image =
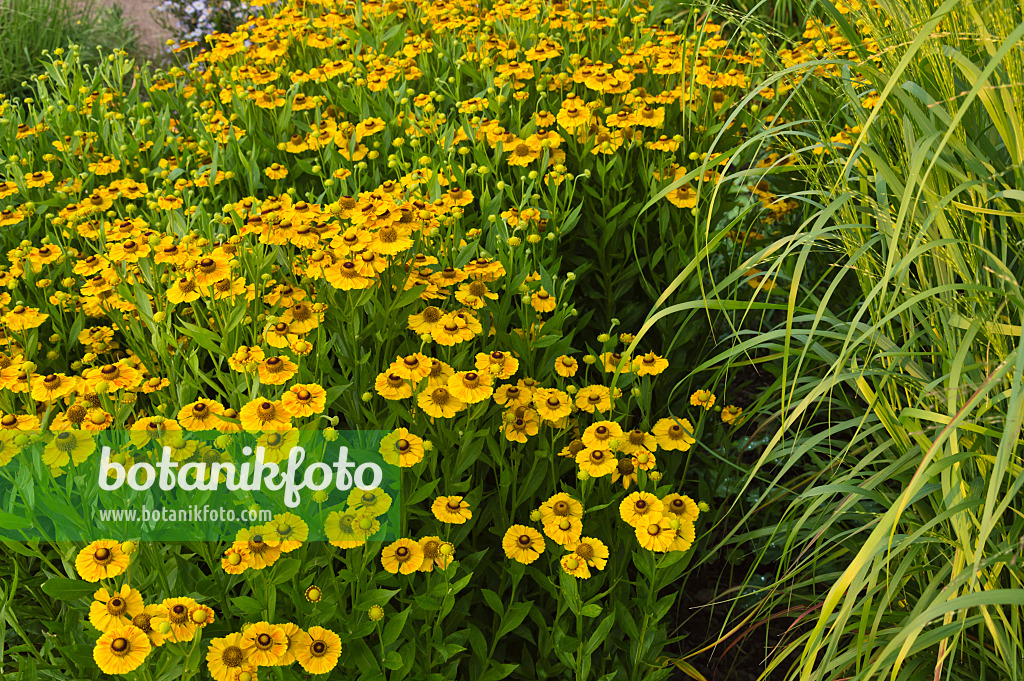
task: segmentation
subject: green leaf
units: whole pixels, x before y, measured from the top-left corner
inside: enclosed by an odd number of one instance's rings
[[[500,597],[493,591],[485,588],[486,589],[481,589],[481,593],[485,601],[490,608],[501,617],[504,615],[505,609]]]
[[[355,610],[366,610],[375,605],[383,606],[387,604],[393,596],[399,593],[399,590],[379,589],[371,589],[361,594],[359,599],[355,606]]]
[[[581,613],[583,616],[592,618],[600,615],[603,609],[601,605],[594,603],[585,605],[581,610]]]
[[[412,610],[412,606],[409,606],[399,614],[390,618],[382,633],[381,640],[382,645],[386,647],[390,645],[396,641],[404,628],[407,621]]]
[[[491,668],[481,677],[481,681],[499,681],[505,678],[520,666],[517,664],[500,664]]]
[[[237,607],[240,611],[247,614],[258,613],[262,608],[259,602],[253,598],[248,596],[239,596],[231,599],[233,605]]]
[[[503,636],[517,628],[522,622],[533,606],[531,602],[518,602],[511,605],[503,618],[500,626],[496,635],[496,639],[502,638]]]
[[[272,584],[281,584],[290,580],[299,570],[301,566],[301,562],[297,559],[287,559],[279,562],[275,567],[275,571]]]
[[[609,614],[598,626],[591,636],[586,645],[585,654],[589,657],[597,650],[607,637],[615,620],[615,614]]]
[[[81,580],[77,580],[60,577],[52,577],[42,585],[42,590],[48,595],[56,599],[64,601],[71,601],[80,598],[90,597],[98,590],[98,586]]]

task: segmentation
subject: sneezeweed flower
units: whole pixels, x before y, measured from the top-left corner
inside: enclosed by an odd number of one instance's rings
[[[307,524],[302,518],[295,514],[286,512],[277,515],[264,526],[270,537],[279,541],[279,547],[282,553],[288,553],[298,548],[308,539],[309,529]]]
[[[189,611],[198,604],[193,599],[185,597],[167,598],[161,604],[167,613],[167,621],[170,626],[170,632],[167,636],[168,640],[175,642],[187,642],[193,640],[197,627],[189,618]]]
[[[620,439],[619,450],[625,453],[632,454],[643,450],[652,451],[657,448],[657,439],[652,435],[640,430],[627,431]]]
[[[633,371],[639,376],[655,376],[667,369],[669,364],[667,360],[651,352],[633,360]]]
[[[664,514],[664,507],[660,499],[648,492],[636,491],[629,495],[620,502],[619,510],[620,516],[625,522],[635,528],[657,520]]]
[[[555,389],[535,389],[532,403],[539,416],[545,420],[554,423],[559,421],[572,413],[572,400],[566,393]]]
[[[582,435],[581,439],[586,447],[596,449],[606,449],[615,450],[618,446],[612,446],[613,444],[617,445],[622,438],[623,432],[621,428],[617,423],[610,421],[598,421],[587,428]]]
[[[675,533],[675,538],[668,551],[686,551],[691,547],[696,537],[694,523],[690,520],[674,516],[668,516],[670,525]]]
[[[478,372],[484,374],[490,375],[497,379],[509,379],[515,374],[519,366],[519,361],[510,354],[496,350],[489,353],[478,353],[475,358],[475,365]]]
[[[384,398],[390,400],[399,400],[407,398],[411,396],[413,391],[409,381],[396,373],[387,373],[385,372],[378,375],[375,381],[375,390]]]
[[[326,407],[326,390],[318,384],[295,384],[282,394],[281,401],[283,407],[294,417],[307,417],[322,413]]]
[[[635,534],[642,548],[655,552],[668,552],[676,539],[676,532],[671,526],[670,519],[660,516],[646,524],[635,525]]]
[[[581,522],[578,518],[570,517],[554,517],[551,521],[544,523],[543,528],[544,534],[558,544],[563,546],[575,543],[581,535],[583,527]]]
[[[323,596],[323,593],[321,589],[315,585],[311,585],[306,589],[304,594],[308,602],[313,603],[317,603],[321,601]]]
[[[561,492],[554,495],[540,505],[539,509],[542,522],[546,524],[558,519],[569,518],[582,519],[583,515],[583,504],[565,492]]]
[[[295,648],[295,659],[307,673],[315,675],[325,674],[331,671],[336,666],[342,650],[341,638],[334,632],[319,626],[314,626],[303,632],[299,633]]]
[[[262,398],[257,398],[244,405],[239,413],[242,430],[249,432],[278,431],[291,429],[290,414],[281,401],[272,401]]]
[[[580,470],[592,477],[602,477],[612,473],[616,470],[617,464],[617,460],[613,453],[608,450],[592,449],[583,449],[576,455],[576,462],[579,466]]]
[[[82,580],[93,582],[118,576],[126,570],[129,564],[129,558],[121,549],[120,542],[112,540],[99,540],[91,543],[80,551],[76,558],[76,570]]]
[[[9,331],[18,332],[33,329],[40,326],[49,318],[49,314],[45,313],[41,313],[39,309],[19,305],[15,307],[3,317],[3,323]]]
[[[215,614],[211,607],[201,604],[197,604],[190,609],[188,615],[189,621],[193,623],[196,627],[202,628],[212,623],[215,619]]]
[[[257,666],[276,666],[288,647],[288,641],[283,629],[279,626],[263,621],[251,625],[245,628],[242,633],[241,645],[248,651],[250,663]]]
[[[523,525],[516,524],[511,526],[504,535],[502,545],[507,557],[511,558],[523,564],[529,564],[535,561],[545,549],[545,543],[541,534],[534,529]]]
[[[83,431],[64,430],[56,433],[44,447],[42,458],[43,463],[52,469],[60,469],[72,462],[76,465],[83,463],[95,449],[96,444],[93,434]]]
[[[742,408],[735,406],[726,406],[721,413],[721,418],[724,424],[732,424],[737,421],[743,410]]]
[[[381,555],[381,559],[384,569],[390,573],[407,575],[419,570],[424,560],[424,551],[420,544],[410,539],[402,538],[384,548]]]
[[[578,362],[577,360],[566,355],[563,355],[556,358],[554,367],[557,374],[560,376],[569,378],[575,376],[578,370]]]
[[[440,496],[433,501],[431,508],[432,512],[439,521],[449,524],[463,524],[468,520],[472,518],[472,512],[468,504],[462,496]]]
[[[680,518],[694,522],[698,519],[700,512],[699,506],[691,497],[672,493],[665,496],[662,500],[665,513],[676,516]]]
[[[691,405],[701,407],[709,411],[715,403],[716,397],[711,391],[702,389],[692,393],[690,400]]]
[[[384,616],[384,609],[379,605],[374,605],[369,608],[368,612],[368,616],[370,620],[376,622],[381,620]]]
[[[298,365],[285,357],[269,357],[258,365],[258,371],[261,383],[268,385],[281,385],[289,381],[295,374],[298,370]]]
[[[357,488],[351,490],[347,498],[348,507],[354,514],[374,517],[386,513],[392,505],[392,497],[379,488],[364,490]]]
[[[664,418],[656,422],[652,432],[659,446],[668,451],[688,451],[696,441],[693,435],[693,425],[686,419]]]
[[[537,312],[544,313],[553,311],[556,306],[556,299],[548,293],[542,286],[531,298],[530,304]]]
[[[164,644],[164,636],[159,630],[159,626],[161,622],[166,622],[166,610],[160,605],[156,604],[152,604],[147,606],[132,618],[131,624],[145,634],[153,647],[158,647]]]
[[[563,570],[568,574],[574,577],[582,579],[590,579],[591,573],[588,564],[573,552],[565,555],[560,559],[560,564]]]
[[[349,512],[342,513],[337,511],[332,511],[328,516],[325,522],[325,533],[331,545],[344,549],[357,547],[366,543],[366,533],[357,532],[356,526],[357,518],[356,514]]]
[[[143,631],[129,624],[113,628],[102,635],[98,640],[93,651],[93,657],[97,665],[104,674],[126,674],[141,666],[152,647],[149,639]]]
[[[453,558],[452,554],[442,552],[442,548],[447,545],[438,536],[427,536],[419,539],[419,544],[423,552],[424,558],[423,562],[419,569],[421,572],[431,572],[435,566],[444,570],[449,565]]]
[[[247,647],[241,633],[233,632],[224,637],[212,639],[206,656],[208,668],[212,677],[217,681],[234,681],[233,674],[244,666],[249,665],[251,647]]]
[[[284,631],[287,642],[287,647],[285,651],[279,659],[278,666],[283,666],[288,665],[296,661],[295,654],[301,640],[302,629],[298,625],[288,622],[277,625]],[[255,679],[255,665],[253,671],[253,679]]]
[[[386,463],[404,468],[413,466],[423,460],[424,456],[423,439],[411,433],[405,428],[399,428],[382,438],[379,450]]]
[[[624,488],[628,490],[631,484],[637,482],[637,467],[632,456],[628,456],[619,459],[616,464],[616,468],[612,473],[612,484],[621,481]]]
[[[247,546],[244,542],[240,544],[237,543],[225,551],[221,562],[221,566],[224,571],[229,574],[241,574],[252,565],[252,558]]]
[[[90,622],[101,632],[106,632],[130,624],[133,618],[144,610],[144,605],[142,597],[139,591],[132,589],[127,584],[112,593],[103,588],[95,592],[88,616]]]
[[[433,418],[450,418],[466,408],[466,403],[455,397],[445,386],[429,387],[418,394],[417,403],[425,413]]]
[[[243,529],[238,532],[233,546],[246,549],[250,557],[249,569],[261,570],[274,564],[282,554],[279,540],[273,531],[263,526]]]
[[[601,570],[605,568],[610,554],[609,550],[603,542],[597,539],[589,537],[580,537],[575,543],[567,544],[565,548],[572,551],[582,560],[586,562],[588,566]]]
[[[465,371],[456,373],[448,379],[447,387],[452,396],[467,404],[475,404],[489,398],[493,392],[492,384],[493,380],[492,376],[470,371]]]
[[[224,407],[213,400],[202,398],[184,406],[177,414],[177,421],[184,429],[193,431],[216,430],[221,420],[219,416],[224,413]]]

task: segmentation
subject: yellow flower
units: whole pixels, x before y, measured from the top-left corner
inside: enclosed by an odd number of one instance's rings
[[[424,459],[423,439],[411,433],[405,428],[399,428],[383,438],[379,450],[387,464],[399,466],[403,468],[410,467]]]
[[[410,539],[402,538],[384,548],[381,555],[382,564],[385,570],[393,574],[400,573],[406,575],[418,571],[422,565],[424,558],[424,552],[420,544]]]
[[[432,389],[428,388],[417,395],[417,404],[430,416],[436,418],[450,418],[466,408],[466,404],[452,395],[446,387],[436,387]]]
[[[574,377],[578,370],[578,362],[577,360],[566,355],[563,355],[556,358],[554,367],[557,374],[563,377]]]
[[[313,626],[304,632],[299,632],[295,647],[295,659],[307,673],[315,675],[326,674],[335,668],[338,662],[342,648],[340,637],[334,632],[319,626]]]
[[[673,493],[666,496],[661,500],[666,513],[671,514],[680,518],[694,522],[698,519],[700,512],[698,505],[692,498]]]
[[[656,423],[652,431],[659,446],[663,449],[670,451],[676,450],[687,451],[696,441],[693,435],[693,425],[686,419],[663,418]]]
[[[468,520],[472,518],[472,512],[467,502],[460,496],[439,496],[432,504],[431,511],[440,522],[451,524],[463,524]]]
[[[538,312],[544,313],[553,311],[556,306],[556,299],[548,293],[542,286],[531,298],[531,306]]]
[[[561,567],[566,573],[578,578],[587,579],[591,577],[591,573],[587,562],[583,560],[575,553],[568,553],[561,558],[560,563]]]
[[[502,542],[502,546],[507,556],[523,564],[529,564],[535,561],[545,549],[545,543],[541,534],[532,528],[517,524],[511,526],[504,535]]]
[[[635,535],[644,549],[656,552],[664,552],[668,551],[676,539],[676,532],[672,529],[669,519],[661,516],[649,523],[635,526]]]
[[[742,413],[743,409],[736,406],[726,406],[721,413],[721,418],[724,424],[732,424],[737,420]]]
[[[581,470],[593,477],[602,477],[611,473],[616,470],[617,464],[617,460],[612,451],[596,449],[588,449],[586,448],[578,452],[575,459]]]
[[[209,671],[215,681],[235,681],[235,672],[249,663],[251,647],[246,647],[241,633],[233,632],[222,638],[215,638],[211,640],[209,649],[206,657]]]
[[[98,640],[93,651],[93,657],[97,665],[104,674],[125,674],[138,668],[144,661],[152,647],[149,639],[143,631],[130,625],[116,627],[105,633]]]
[[[384,514],[392,506],[392,498],[379,488],[375,488],[366,490],[356,488],[351,490],[347,498],[347,503],[352,512],[363,515],[376,516]]]
[[[458,372],[449,378],[447,385],[448,390],[454,397],[467,404],[474,404],[489,398],[493,392],[492,383],[493,379],[490,375],[473,372]]]
[[[544,534],[557,543],[564,546],[570,544],[574,544],[580,537],[583,529],[581,520],[570,516],[552,518],[551,521],[544,523],[543,528]]]
[[[270,537],[279,541],[279,547],[282,553],[288,553],[298,548],[308,539],[309,529],[305,521],[295,514],[286,512],[277,515],[264,526]]]
[[[657,520],[662,517],[664,510],[663,502],[649,492],[636,491],[629,495],[620,502],[619,510],[621,518],[627,523],[635,528]]]
[[[284,631],[281,627],[262,621],[246,627],[242,632],[241,645],[248,653],[248,661],[257,666],[275,666],[286,651],[288,646],[288,640]]]
[[[89,615],[89,620],[99,631],[106,632],[130,624],[133,618],[144,610],[144,605],[141,593],[125,584],[120,590],[109,593],[104,587],[94,593],[94,600],[90,606]]]
[[[702,389],[696,391],[691,395],[690,402],[692,406],[697,406],[702,407],[706,410],[710,410],[713,406],[716,400],[716,396],[711,391]]]
[[[588,566],[603,570],[605,567],[610,554],[608,549],[604,543],[597,539],[589,537],[581,537],[575,542],[566,546],[567,549],[571,550],[582,560],[586,562]]]
[[[598,421],[587,428],[584,432],[581,439],[586,447],[596,449],[608,449],[613,450],[617,449],[617,443],[621,440],[623,433],[622,429],[617,423],[610,421]],[[612,447],[612,441],[616,442],[616,446]]]
[[[99,540],[93,542],[80,551],[76,558],[76,570],[82,579],[89,582],[93,582],[118,576],[129,566],[129,557],[121,551],[121,543],[113,540]]]
[[[633,369],[639,376],[652,375],[657,375],[663,372],[667,368],[669,364],[667,360],[651,352],[650,352],[633,361]]]
[[[193,599],[185,597],[165,599],[161,604],[167,613],[167,622],[172,626],[168,639],[175,642],[187,642],[193,640],[197,627],[189,617],[189,611],[198,604]]]

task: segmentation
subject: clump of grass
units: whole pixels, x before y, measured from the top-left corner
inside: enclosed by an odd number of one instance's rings
[[[74,2],[67,0],[5,0],[0,6],[0,93],[12,98],[25,96],[31,91],[23,83],[36,74],[44,72],[40,58],[44,51],[65,47],[71,43],[87,46],[82,51],[82,60],[90,64],[98,61],[100,51],[108,53],[117,47],[133,53],[138,51],[139,43],[137,30],[124,15],[120,7],[99,8],[92,1]]]

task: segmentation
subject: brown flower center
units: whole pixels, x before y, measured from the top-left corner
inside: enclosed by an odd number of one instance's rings
[[[115,655],[122,656],[127,654],[130,646],[129,642],[126,638],[118,637],[111,642],[111,650]]]
[[[242,651],[238,646],[231,646],[224,649],[221,658],[226,667],[240,667],[244,658]]]
[[[518,545],[524,548],[532,545],[533,539],[528,535],[524,534],[520,535],[517,541]]]

